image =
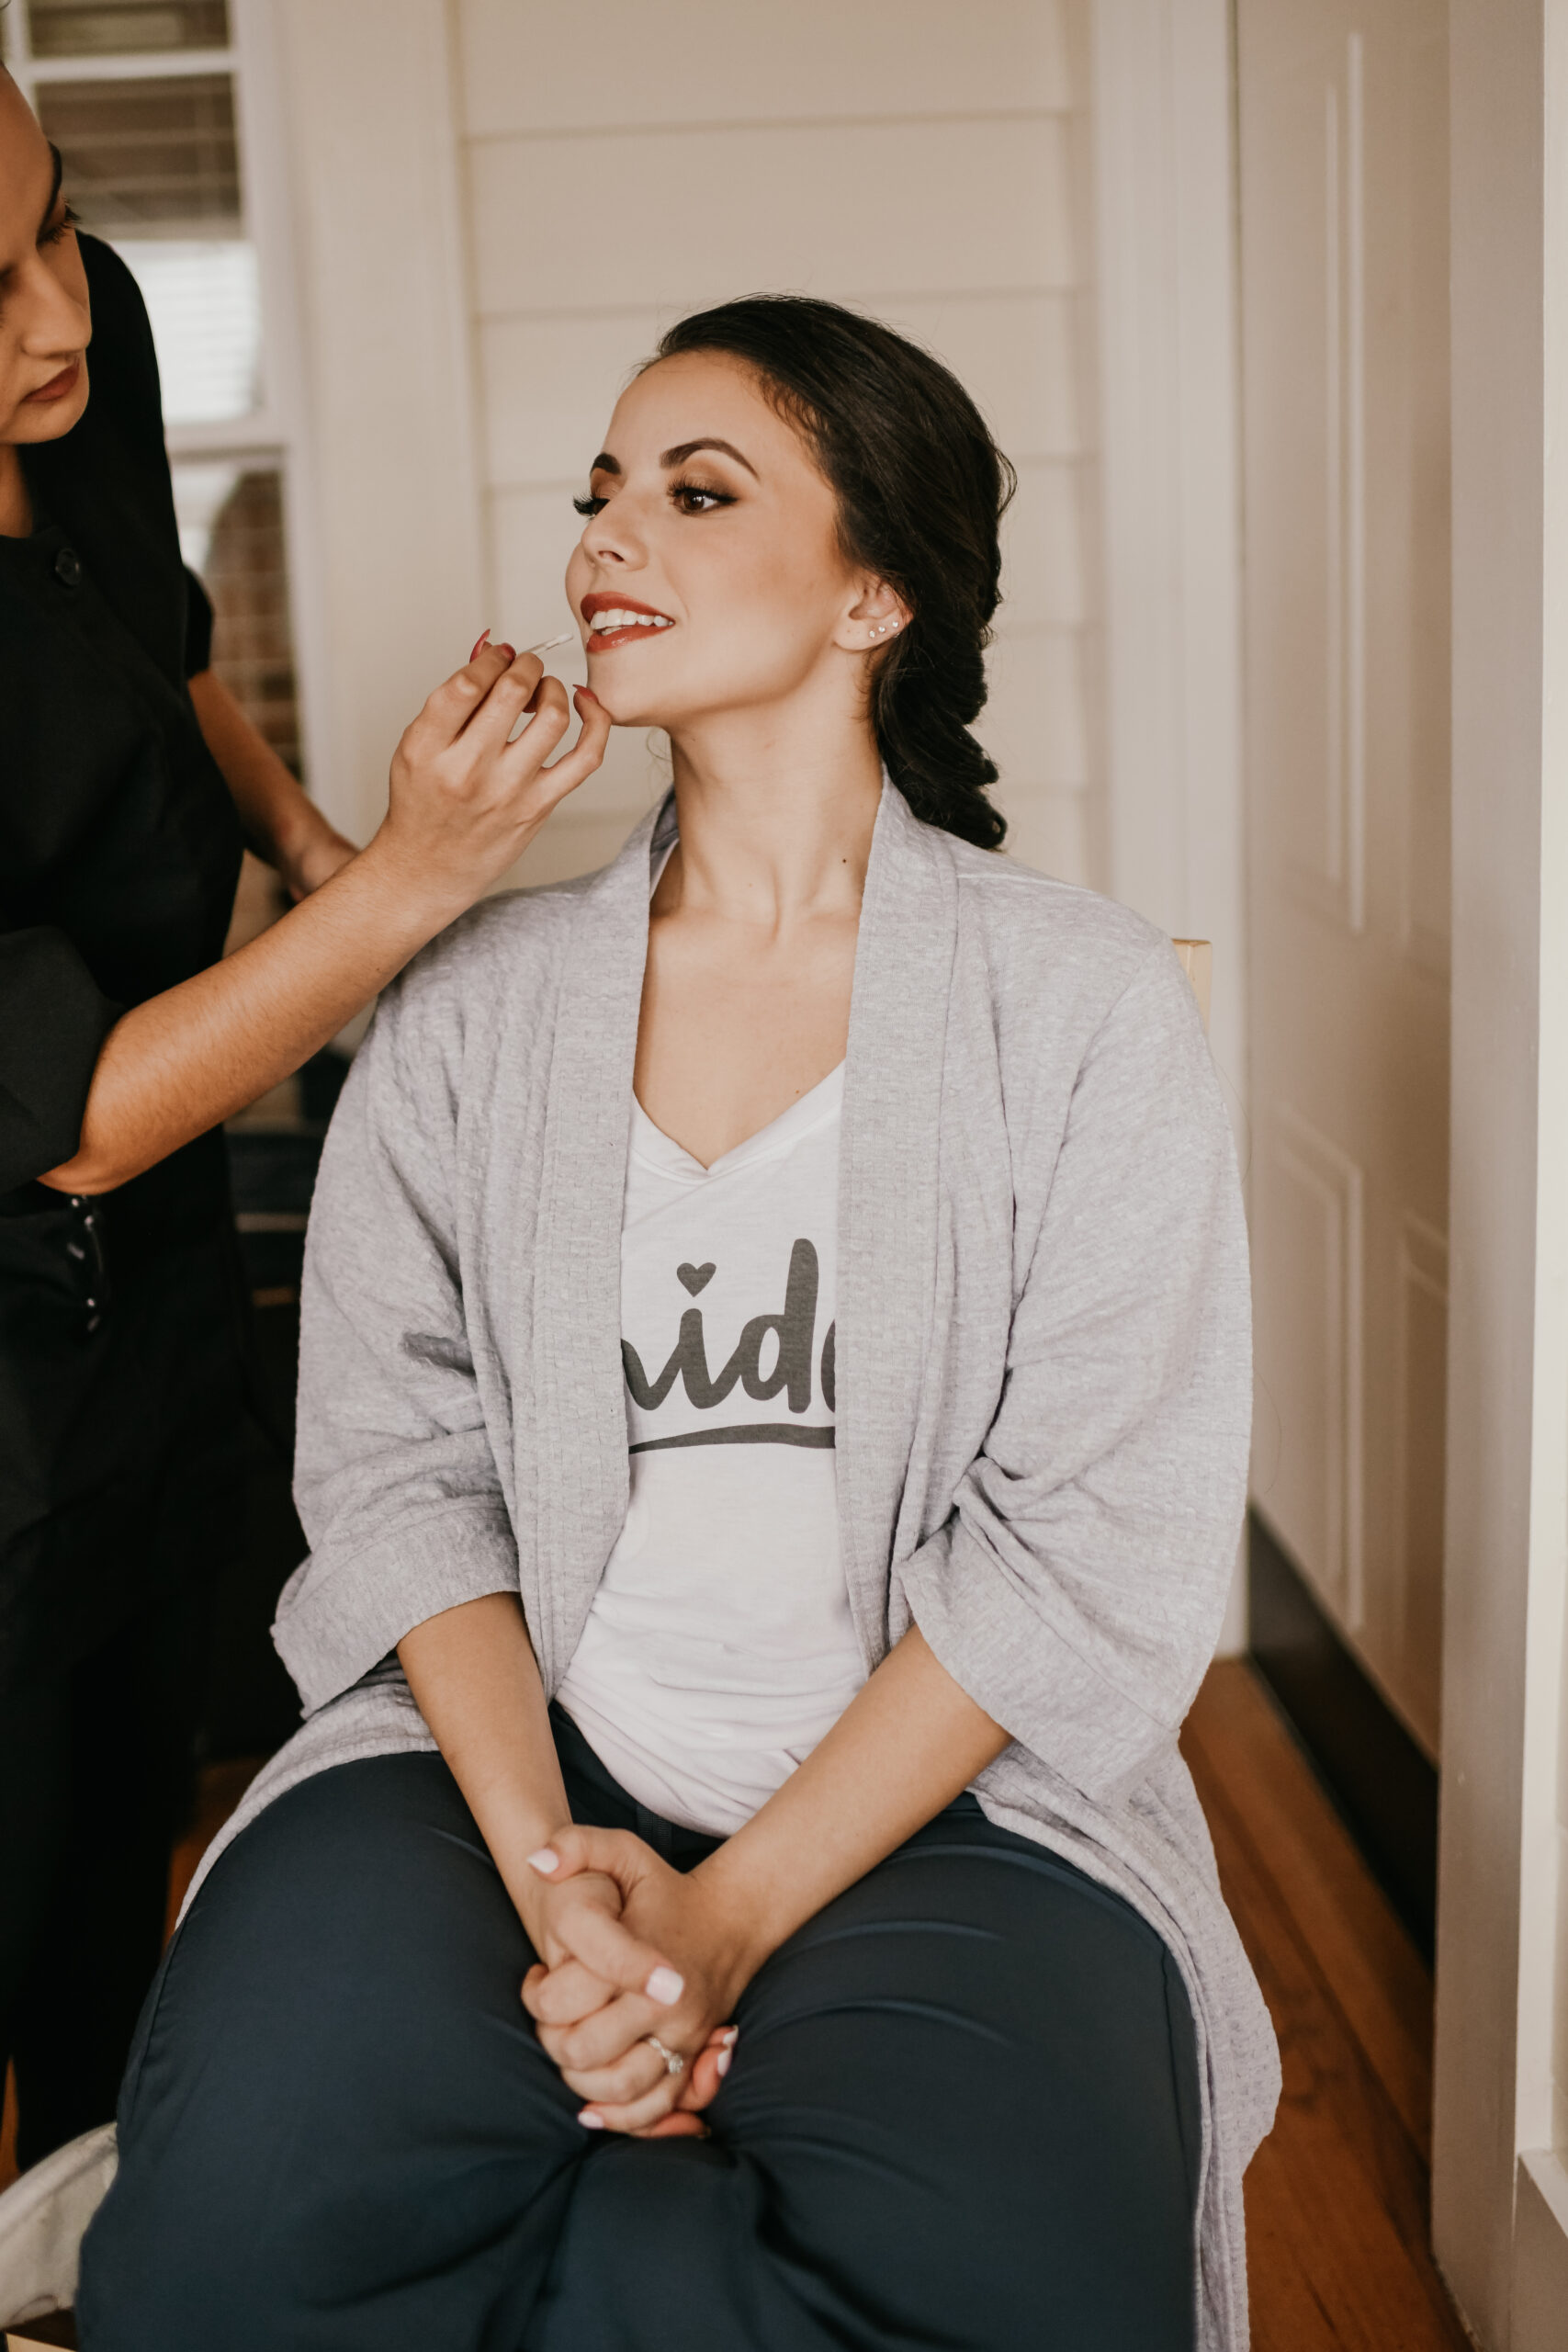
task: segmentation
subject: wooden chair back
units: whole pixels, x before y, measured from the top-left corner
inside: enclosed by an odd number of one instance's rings
[[[1205,1034],[1208,1029],[1210,1014],[1212,970],[1212,944],[1208,941],[1176,938],[1172,944],[1194,992]]]

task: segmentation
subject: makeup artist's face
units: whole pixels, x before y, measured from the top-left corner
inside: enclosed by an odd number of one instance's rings
[[[0,442],[23,444],[51,441],[71,429],[87,405],[88,383],[85,352],[92,329],[85,274],[59,183],[57,160],[14,80],[0,69]]]
[[[592,468],[586,526],[567,571],[567,594],[586,635],[590,685],[617,723],[680,729],[713,713],[779,703],[799,692],[815,673],[863,657],[867,630],[849,622],[861,589],[838,544],[835,497],[798,435],[774,409],[749,368],[720,355],[693,354],[660,361],[634,381],[615,407],[604,448]]]

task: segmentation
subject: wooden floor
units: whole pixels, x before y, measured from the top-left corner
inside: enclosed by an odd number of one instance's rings
[[[1275,2128],[1252,2163],[1246,2183],[1254,2352],[1467,2352],[1468,2341],[1437,2272],[1427,2245],[1432,1987],[1427,1969],[1359,1857],[1251,1668],[1230,1660],[1210,1669],[1181,1740],[1211,1826],[1224,1892],[1269,2004],[1281,2048],[1284,2090]]]
[[[1261,1984],[1280,2041],[1285,2086],[1278,2120],[1247,2177],[1254,2352],[1467,2352],[1467,2342],[1427,2251],[1431,2016],[1431,1980],[1249,1666],[1232,1660],[1211,1668],[1182,1739],[1211,1825],[1226,1896]],[[254,1765],[240,1761],[204,1775],[200,1820],[176,1855],[171,1887],[171,1923],[202,1849],[239,1800]],[[12,2176],[9,2100],[0,2148],[0,2186]]]

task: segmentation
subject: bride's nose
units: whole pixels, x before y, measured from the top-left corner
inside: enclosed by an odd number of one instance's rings
[[[629,503],[623,496],[590,521],[581,543],[592,560],[608,570],[638,569],[646,560],[646,550],[633,515],[627,510]]]

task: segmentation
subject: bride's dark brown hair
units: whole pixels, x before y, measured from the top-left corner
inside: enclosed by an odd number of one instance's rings
[[[718,351],[750,366],[784,414],[801,431],[839,501],[840,537],[847,560],[894,588],[911,611],[912,622],[874,661],[870,710],[887,770],[919,819],[985,848],[999,846],[1007,823],[987,796],[999,771],[969,730],[987,700],[984,656],[999,595],[999,521],[1016,489],[1016,477],[973,401],[951,371],[920,347],[875,321],[836,304],[807,297],[758,295],[726,303],[681,321],[661,338],[656,357]]]

